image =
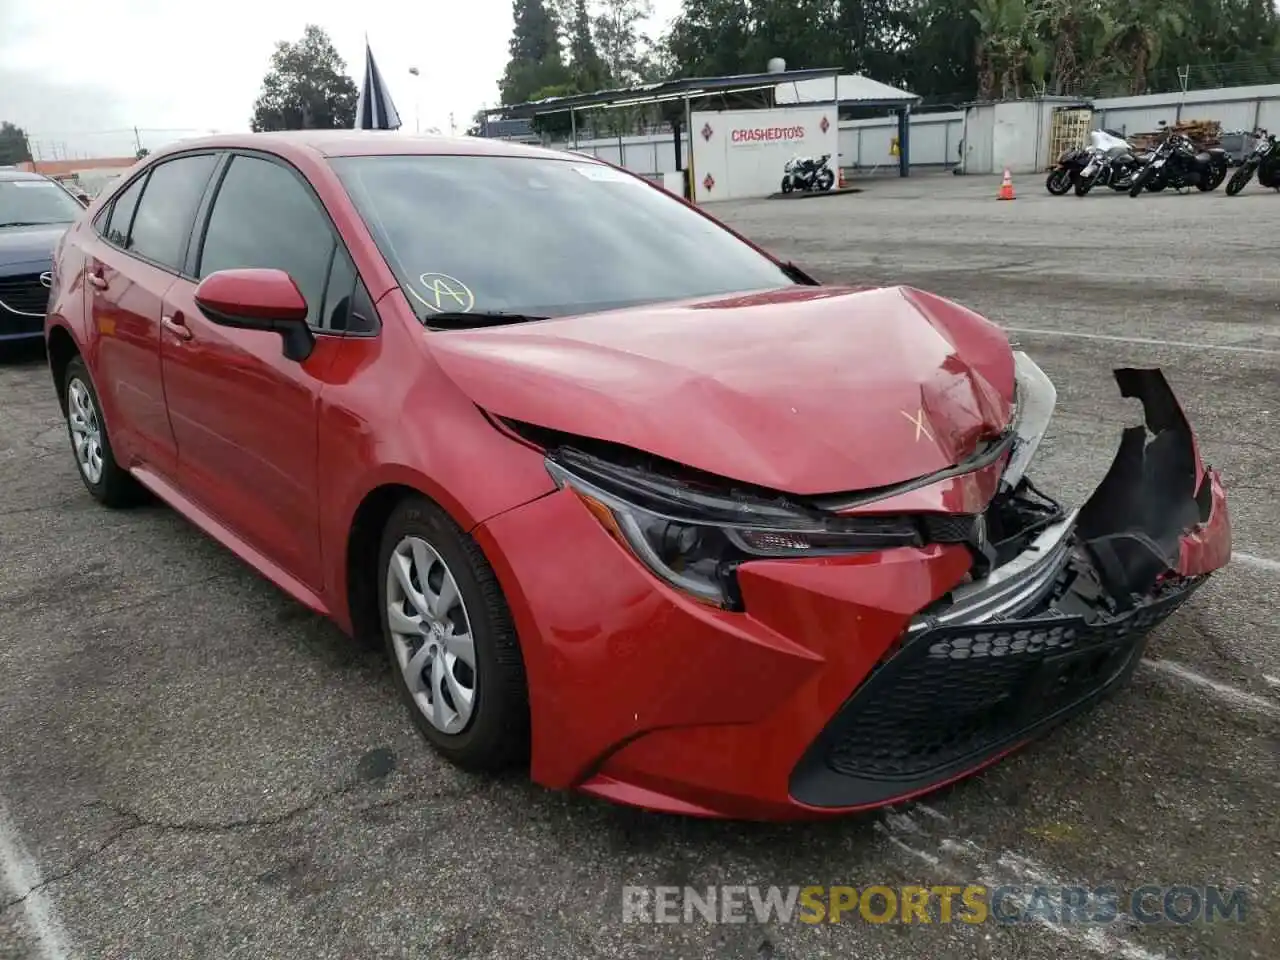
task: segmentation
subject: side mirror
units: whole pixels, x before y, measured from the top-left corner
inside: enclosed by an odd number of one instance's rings
[[[306,322],[308,309],[305,299],[288,273],[275,269],[246,268],[218,271],[204,278],[196,288],[194,298],[202,313],[213,323],[232,328],[277,332],[282,336],[284,356],[300,363],[309,357],[314,346],[314,338]]]

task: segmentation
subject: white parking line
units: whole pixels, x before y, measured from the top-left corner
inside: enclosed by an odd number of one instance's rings
[[[1080,331],[1068,331],[1006,326],[1002,329],[1012,333],[1061,337],[1152,346],[1162,346],[1223,351],[1259,355],[1280,356],[1280,349],[1182,341],[1164,340],[1160,339],[1088,333]]]
[[[942,839],[937,848],[940,856],[920,847],[923,830],[904,812],[886,812],[885,818],[875,824],[875,829],[901,851],[931,866],[940,866],[943,857],[962,862],[962,869],[977,871],[976,882],[990,888],[1015,884],[1025,886],[1063,886],[1065,882],[1039,863],[1010,851],[1001,851],[993,857],[982,847],[970,840]],[[1106,958],[1126,960],[1167,960],[1167,954],[1153,952],[1097,926],[1071,926],[1054,922],[1040,913],[1031,917],[1040,927],[1062,939],[1070,941]],[[1021,909],[1027,905],[1026,895],[1020,891],[1009,891],[1008,901]],[[937,819],[936,811],[928,810],[926,814]],[[1121,914],[1117,927],[1127,918]]]
[[[1228,706],[1274,718],[1280,718],[1280,703],[1205,676],[1177,662],[1165,659],[1143,659],[1142,665],[1205,691]]]
[[[1232,560],[1243,562],[1244,564],[1271,572],[1280,573],[1280,562],[1266,558],[1253,555],[1237,551],[1232,551]]]
[[[0,872],[14,897],[21,898],[20,903],[44,960],[67,960],[72,956],[65,933],[51,902],[40,888],[41,878],[38,868],[22,842],[4,805],[0,799]]]

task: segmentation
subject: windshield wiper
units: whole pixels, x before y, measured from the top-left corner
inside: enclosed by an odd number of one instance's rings
[[[0,222],[0,228],[9,227],[20,227],[44,225],[54,225],[65,221],[8,221],[4,222]]]
[[[464,312],[459,311],[434,313],[426,319],[426,326],[448,329],[461,329],[539,321],[549,317],[497,311],[486,311]]]
[[[815,279],[804,271],[793,262],[787,261],[781,265],[783,272],[788,278],[801,285],[820,286],[820,282]]]

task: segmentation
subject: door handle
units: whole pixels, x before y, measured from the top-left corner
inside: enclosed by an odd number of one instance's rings
[[[162,325],[177,337],[182,340],[187,341],[191,339],[193,335],[191,329],[187,327],[180,317],[166,315],[162,317]]]
[[[100,268],[95,268],[89,272],[88,276],[90,285],[99,290],[104,290],[108,288],[108,283]]]

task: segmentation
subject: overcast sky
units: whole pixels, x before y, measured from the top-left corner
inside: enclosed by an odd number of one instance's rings
[[[0,118],[26,128],[41,156],[108,156],[132,153],[135,125],[144,145],[153,149],[179,137],[245,130],[276,40],[298,40],[306,23],[315,22],[328,32],[358,84],[362,73],[365,31],[406,129],[413,130],[417,103],[420,125],[448,131],[451,111],[461,133],[477,108],[498,103],[497,82],[505,66],[512,25],[511,0],[396,2],[392,0],[231,0],[199,5],[172,0],[117,0],[105,5],[87,0],[68,0],[55,6],[21,0],[0,0]],[[655,15],[648,31],[657,36],[679,7],[679,0],[654,0]],[[416,80],[407,71],[416,64],[422,75]]]

